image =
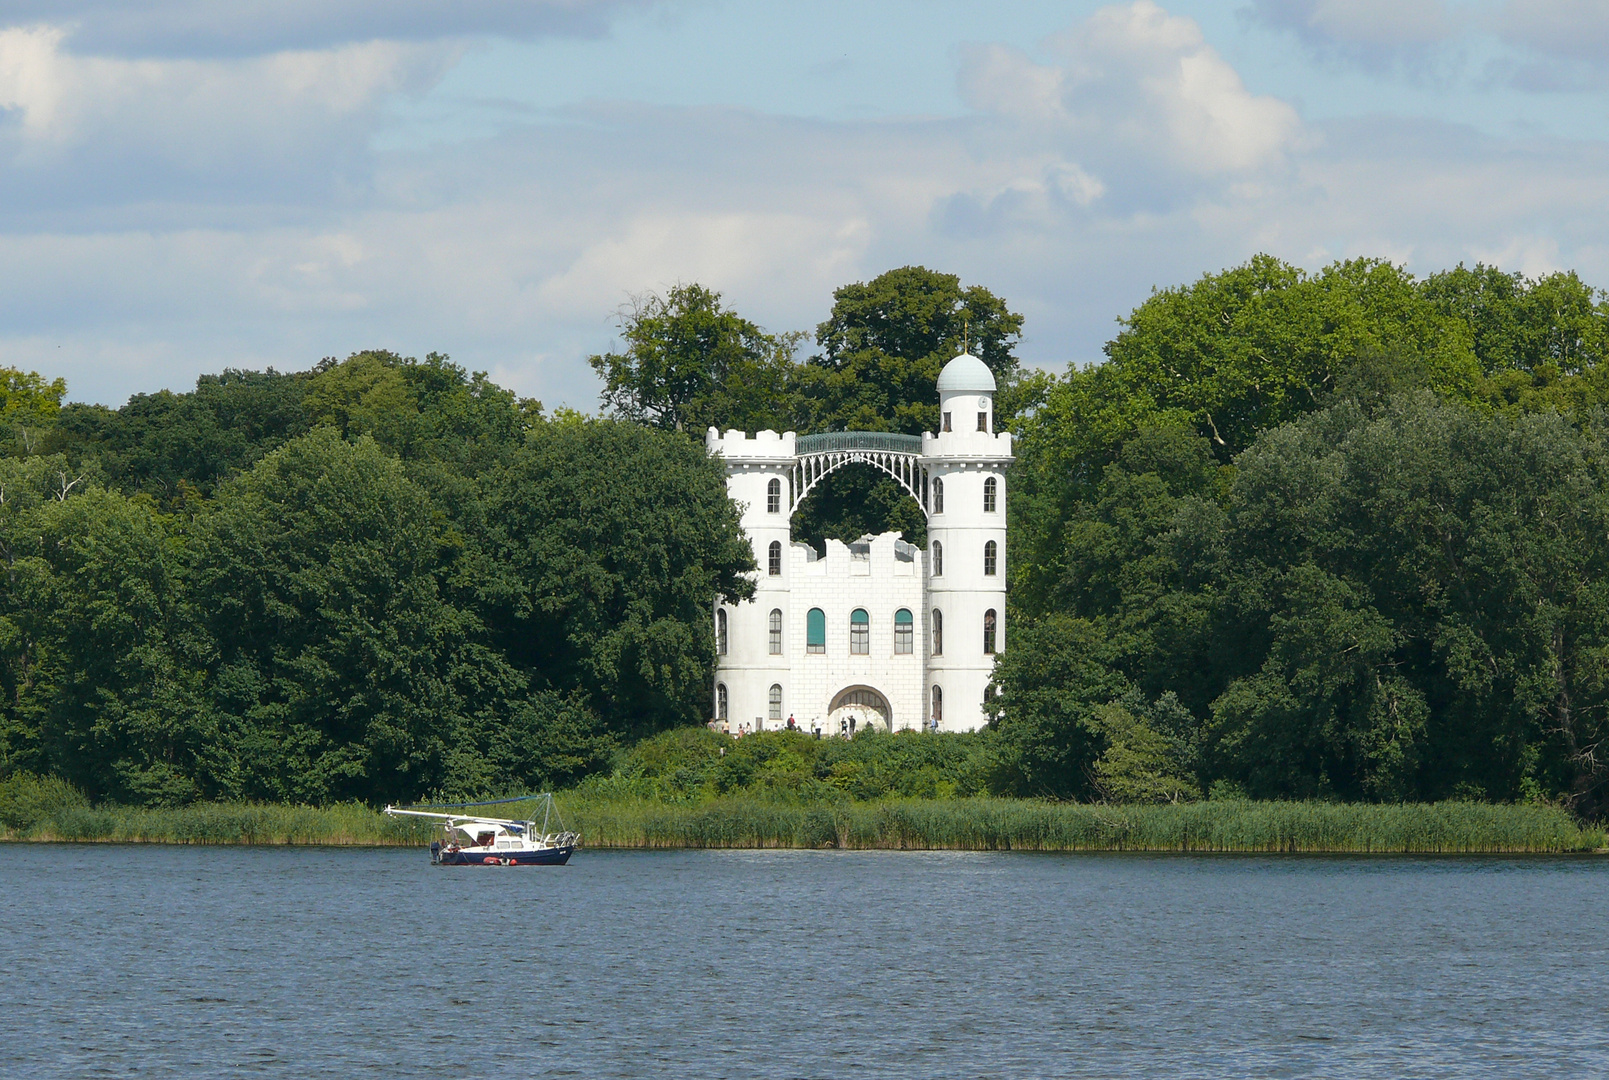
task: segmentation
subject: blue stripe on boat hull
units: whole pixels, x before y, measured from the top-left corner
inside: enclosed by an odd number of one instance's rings
[[[438,865],[447,866],[565,865],[575,849],[573,845],[536,851],[523,851],[496,853],[472,852],[444,852],[432,851],[432,861]]]

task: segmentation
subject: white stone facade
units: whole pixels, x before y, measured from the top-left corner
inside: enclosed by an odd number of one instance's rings
[[[776,729],[793,717],[800,728],[836,735],[851,721],[891,729],[973,730],[983,725],[995,654],[1005,649],[1006,470],[1012,460],[1010,433],[993,432],[993,380],[983,363],[965,354],[948,363],[938,383],[946,430],[913,438],[864,432],[800,438],[792,432],[707,432],[707,450],[725,459],[729,494],[737,503],[759,567],[753,601],[715,604],[717,659],[712,715],[734,731]],[[790,513],[821,476],[846,464],[882,468],[919,498],[928,519],[928,549],[919,551],[891,531],[847,545],[828,539],[824,553],[790,539]]]

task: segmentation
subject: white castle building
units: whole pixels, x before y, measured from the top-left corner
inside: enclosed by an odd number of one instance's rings
[[[985,363],[965,352],[946,364],[938,380],[942,430],[917,436],[860,431],[811,435],[707,431],[706,449],[725,460],[729,495],[737,502],[759,567],[753,601],[715,604],[716,667],[713,716],[731,728],[775,729],[793,717],[800,728],[838,735],[853,720],[858,728],[970,731],[984,724],[995,656],[1005,645],[1006,469],[1013,459],[1010,433],[994,433],[994,378]],[[924,508],[929,546],[924,552],[889,531],[850,544],[828,538],[823,553],[790,537],[790,516],[821,478],[847,465],[868,465],[891,475]]]

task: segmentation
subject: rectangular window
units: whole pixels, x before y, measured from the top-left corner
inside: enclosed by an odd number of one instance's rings
[[[988,416],[987,412],[980,411],[977,415],[977,430],[983,432],[987,432],[987,420]]]
[[[952,414],[947,411],[943,413],[942,431],[947,432],[952,432]]]

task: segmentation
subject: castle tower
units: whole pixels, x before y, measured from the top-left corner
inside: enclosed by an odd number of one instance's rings
[[[981,361],[965,352],[945,365],[938,382],[942,421],[938,433],[831,432],[797,438],[793,432],[707,431],[706,449],[724,460],[729,495],[741,506],[741,521],[757,562],[755,598],[741,603],[716,602],[712,612],[717,655],[711,715],[733,730],[775,728],[794,715],[802,728],[832,735],[866,729],[967,731],[986,724],[985,695],[990,692],[994,659],[1006,644],[1006,469],[1013,459],[1011,435],[994,431],[994,377]],[[792,540],[789,527],[793,503],[838,468],[852,465],[879,469],[925,503],[929,544],[926,556],[892,531],[847,543],[829,537],[820,551]]]
[[[994,432],[995,377],[981,360],[964,352],[945,365],[938,380],[941,418],[940,431],[923,435],[922,462],[928,477],[928,548],[926,566],[927,719],[946,731],[972,730],[988,721],[983,706],[991,684],[995,654],[1004,650],[1006,641],[1006,470],[1013,459],[1011,434]]]
[[[734,732],[743,723],[754,729],[778,727],[777,713],[786,717],[789,697],[790,607],[790,472],[795,460],[795,433],[764,430],[751,437],[734,429],[723,437],[712,427],[706,434],[706,452],[725,458],[728,494],[742,507],[742,526],[750,540],[757,565],[755,599],[738,603],[717,601],[714,612],[717,653],[717,678],[710,716],[727,721]]]

